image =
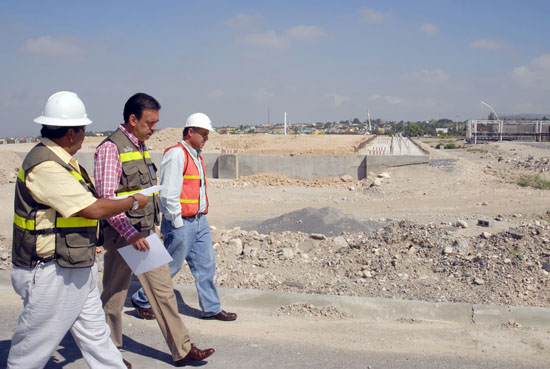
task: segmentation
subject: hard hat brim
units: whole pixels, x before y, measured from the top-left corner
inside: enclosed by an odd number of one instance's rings
[[[65,119],[53,118],[44,116],[40,116],[36,118],[35,117],[34,122],[43,125],[53,126],[66,127],[81,126],[88,125],[92,123],[92,121],[86,117],[82,118],[72,119]]]
[[[195,125],[187,125],[183,128],[201,128],[209,130],[211,132],[215,132],[215,129],[211,126]]]

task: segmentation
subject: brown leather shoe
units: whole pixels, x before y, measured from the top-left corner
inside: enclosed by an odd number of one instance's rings
[[[222,321],[233,321],[237,319],[237,314],[224,311],[223,309],[222,311],[215,315],[211,316],[203,317],[203,319],[207,319],[212,320],[214,319]]]
[[[133,306],[136,310],[137,315],[141,318],[147,320],[153,320],[156,318],[152,308],[143,308],[135,304],[133,300],[131,300],[131,302]]]
[[[175,362],[175,366],[182,366],[192,362],[199,361],[201,361],[208,357],[212,355],[215,351],[213,348],[209,348],[202,350],[198,348],[193,344],[191,344],[191,349],[185,357]]]
[[[125,365],[127,369],[132,369],[132,367],[131,363],[126,360],[123,357],[123,362]]]

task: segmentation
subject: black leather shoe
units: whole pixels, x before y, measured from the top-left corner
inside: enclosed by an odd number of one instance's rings
[[[225,312],[223,309],[222,311],[215,315],[211,316],[203,317],[203,319],[214,320],[212,319],[223,321],[233,321],[237,319],[237,314],[228,312]]]
[[[133,306],[136,310],[137,315],[141,318],[147,320],[153,320],[156,318],[152,308],[143,308],[139,306],[132,300],[131,301],[131,302]]]
[[[193,344],[191,344],[191,349],[185,357],[175,362],[175,366],[180,367],[178,366],[183,366],[189,363],[197,361],[201,361],[210,356],[216,351],[212,348],[202,350],[198,348]]]

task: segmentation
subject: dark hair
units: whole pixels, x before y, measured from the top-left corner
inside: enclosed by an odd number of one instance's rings
[[[185,139],[185,137],[186,137],[190,127],[185,127],[183,131],[183,139]]]
[[[144,93],[137,93],[131,96],[125,104],[123,113],[124,123],[128,123],[130,115],[134,114],[138,120],[141,119],[142,114],[144,109],[157,110],[161,110],[161,105],[157,100],[151,96]]]
[[[65,136],[69,129],[73,129],[75,133],[78,133],[80,130],[85,128],[85,126],[74,126],[66,127],[52,126],[42,125],[41,131],[40,132],[42,137],[44,138],[53,139],[57,139],[61,138]]]

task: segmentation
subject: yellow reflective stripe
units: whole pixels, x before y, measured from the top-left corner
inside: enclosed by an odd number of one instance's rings
[[[133,190],[135,191],[121,192],[115,194],[118,196],[120,196],[133,194],[138,192],[142,190]],[[147,196],[159,195],[157,194],[159,193],[158,191],[151,194]]]
[[[186,179],[200,179],[200,176],[190,175],[184,175],[183,178]]]
[[[143,158],[142,154],[138,151],[134,151],[136,152],[121,153],[120,156],[121,162],[125,162],[134,160],[138,160],[143,159]]]
[[[199,200],[197,199],[195,200],[191,199],[193,200],[181,199],[180,197],[180,202],[183,203],[199,203]]]
[[[21,167],[18,172],[17,176],[21,181],[25,182],[25,172],[22,167]],[[70,174],[74,176],[76,179],[80,181],[80,180],[84,181],[84,179],[81,174],[75,171],[69,170]]]
[[[97,226],[98,222],[97,220],[80,217],[71,217],[67,219],[60,217],[56,218],[56,226],[59,228],[66,228],[89,227],[93,227]],[[35,224],[34,220],[27,220],[23,217],[19,216],[18,214],[14,214],[14,223],[21,228],[29,230],[35,230]]]
[[[98,225],[98,221],[94,219],[89,219],[81,217],[71,217],[66,219],[59,216],[56,220],[56,227],[61,228],[66,228],[89,227],[94,227]]]
[[[18,172],[17,177],[23,182],[25,182],[25,173],[22,167],[21,166]]]
[[[75,171],[69,171],[70,173],[71,174],[78,180],[84,181],[84,179],[81,174]]]
[[[121,162],[126,162],[136,160],[143,160],[144,156],[146,158],[151,158],[151,157],[148,151],[145,151],[143,156],[139,151],[133,151],[135,152],[121,153],[120,156]]]
[[[35,224],[34,220],[27,220],[23,217],[19,216],[18,214],[14,213],[14,223],[21,228],[27,229],[30,230],[34,230],[35,228]]]

